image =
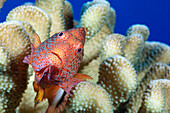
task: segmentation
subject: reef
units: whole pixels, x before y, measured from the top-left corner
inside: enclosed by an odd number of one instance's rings
[[[4,3],[6,0],[1,0],[0,3],[0,10],[2,8]]]
[[[65,0],[36,0],[35,4],[25,4],[17,7],[10,11],[5,22],[0,23],[0,102],[0,113],[7,113],[13,112],[24,113],[41,113],[46,111],[48,104],[46,100],[42,102],[35,108],[34,105],[34,98],[36,94],[33,89],[34,73],[31,67],[23,63],[23,58],[31,53],[31,42],[35,41],[33,35],[35,32],[40,36],[41,40],[45,40],[54,33],[69,29],[75,27],[85,27],[89,30],[86,37],[86,41],[84,49],[84,56],[78,72],[91,76],[93,80],[82,82],[72,88],[71,92],[66,104],[66,109],[62,112],[82,112],[119,113],[124,112],[129,113],[160,112],[167,113],[170,109],[170,65],[170,46],[160,42],[153,42],[147,41],[150,34],[149,27],[142,24],[137,24],[130,26],[127,30],[126,35],[119,34],[114,32],[116,20],[116,13],[115,9],[111,7],[109,2],[104,0],[95,0],[85,3],[82,8],[81,16],[79,21],[75,21],[73,17],[72,4]]]

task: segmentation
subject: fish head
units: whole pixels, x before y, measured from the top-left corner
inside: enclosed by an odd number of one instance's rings
[[[70,76],[74,75],[77,71],[81,61],[83,57],[84,46],[86,33],[87,33],[87,28],[75,28],[64,31],[59,32],[61,33],[57,33],[52,36],[48,39],[48,47],[49,47],[47,56],[46,56],[49,62],[51,62],[51,65],[54,65],[58,71],[55,70],[51,72],[54,74],[51,74],[52,78],[58,81],[66,81]],[[53,69],[55,69],[54,67]]]
[[[76,64],[79,60],[79,62],[82,60],[83,54],[84,49],[85,37],[87,33],[87,28],[74,28],[72,29],[71,29],[64,31],[61,32],[53,35],[50,39],[52,40],[48,42],[51,42],[55,43],[51,45],[55,46],[50,50],[50,48],[48,52],[49,54],[48,59],[51,59],[51,63],[53,62],[56,66],[59,62],[58,61],[59,58],[62,64],[62,68],[69,66],[76,67],[73,65],[68,65],[72,62]],[[56,55],[57,57],[56,62],[54,58]]]

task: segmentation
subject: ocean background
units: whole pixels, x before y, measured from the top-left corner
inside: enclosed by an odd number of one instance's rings
[[[148,26],[150,30],[150,35],[148,40],[151,41],[157,41],[165,43],[169,45],[170,45],[170,0],[123,0],[108,0],[113,8],[116,10],[116,20],[115,33],[119,33],[125,35],[126,33],[126,31],[131,25],[136,24],[144,24]],[[0,22],[1,22],[5,21],[6,17],[10,10],[11,10],[16,7],[25,3],[26,2],[35,2],[35,0],[7,0],[4,4],[3,8],[1,9],[0,10]],[[79,20],[81,9],[82,5],[88,1],[90,0],[67,0],[72,4],[73,8],[74,18],[75,20]]]

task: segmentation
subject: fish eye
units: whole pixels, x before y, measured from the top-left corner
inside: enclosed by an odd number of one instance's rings
[[[79,52],[83,49],[79,48],[78,51]]]
[[[58,35],[58,36],[62,36],[63,34],[61,31]]]

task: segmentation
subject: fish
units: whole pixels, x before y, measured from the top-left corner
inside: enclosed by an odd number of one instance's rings
[[[75,28],[64,31],[59,32],[48,38],[48,39],[41,43],[40,36],[39,38],[38,34],[34,33],[34,37],[35,37],[34,41],[31,45],[31,54],[25,57],[23,61],[23,62],[31,65],[35,74],[35,79],[33,83],[34,91],[38,93],[37,94],[35,98],[35,108],[38,103],[39,103],[45,99],[48,99],[49,105],[49,106],[46,112],[50,113],[54,112],[58,102],[60,101],[65,92],[68,96],[70,93],[71,88],[80,82],[84,81],[87,79],[93,79],[89,76],[84,74],[77,73],[79,67],[83,57],[85,38],[86,35],[88,31],[87,28],[81,28],[83,27],[78,28]]]
[[[64,87],[60,87],[59,85],[51,85],[50,87],[43,89],[37,85],[35,81],[33,83],[34,89],[36,93],[37,91],[37,94],[35,98],[35,106],[38,106],[36,105],[45,99],[49,99],[48,100],[49,105],[46,111],[46,113],[55,113],[57,110],[57,113],[59,113],[63,111],[64,111],[66,103],[67,103],[69,96],[70,93],[66,93],[63,89],[68,88],[70,92],[72,88],[77,84],[81,82],[86,80],[87,79],[92,79],[91,77],[84,74],[77,73],[74,77],[71,78],[67,81],[63,82],[62,86]]]

